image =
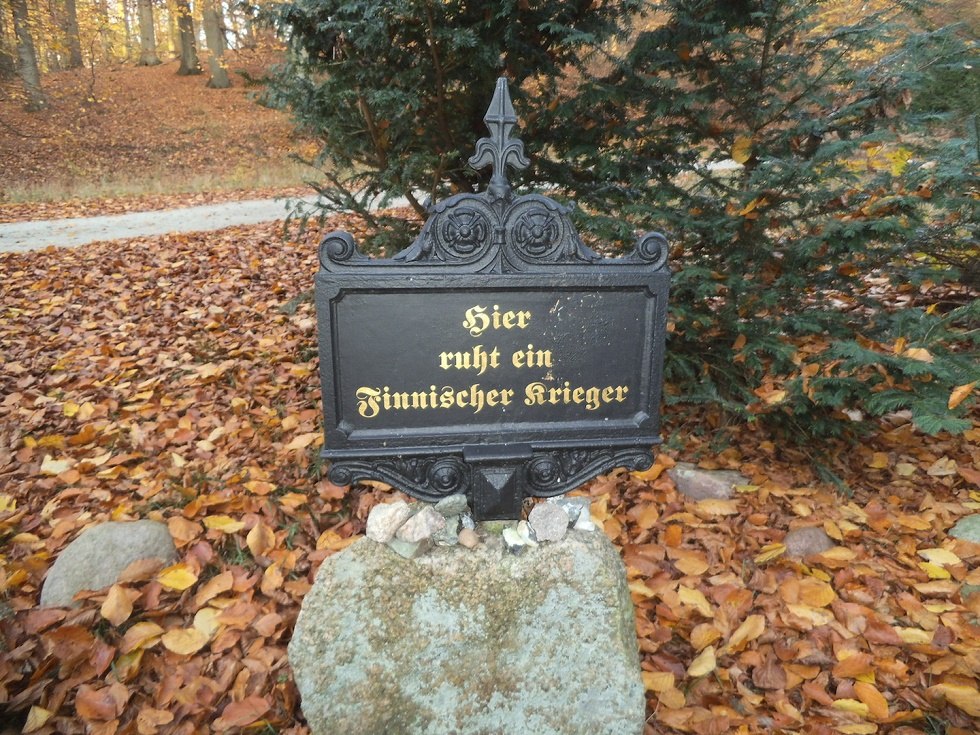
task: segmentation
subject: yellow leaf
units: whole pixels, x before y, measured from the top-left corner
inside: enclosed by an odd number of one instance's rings
[[[661,704],[668,709],[679,709],[684,707],[686,700],[685,694],[675,687],[673,687],[657,694],[658,699]]]
[[[21,732],[26,735],[30,733],[34,732],[43,726],[54,713],[34,704],[29,711],[25,723]],[[15,733],[15,730],[10,731]]]
[[[875,452],[871,460],[866,465],[874,469],[885,469],[889,467],[889,457],[887,453],[883,452]]]
[[[640,580],[635,580],[629,583],[628,587],[631,592],[644,598],[650,598],[657,594]]]
[[[772,405],[780,403],[785,400],[787,393],[785,390],[776,390],[771,393],[767,394],[764,399],[765,403]]]
[[[664,692],[674,687],[675,681],[675,677],[673,673],[660,671],[654,672],[642,671],[642,677],[646,691],[656,692],[657,693]]]
[[[284,448],[288,451],[299,450],[307,447],[316,441],[322,442],[323,436],[321,432],[311,432],[298,435]]]
[[[751,158],[752,152],[752,138],[748,136],[740,135],[735,138],[733,144],[731,154],[732,159],[737,163],[744,164]]]
[[[176,629],[168,631],[162,635],[161,642],[166,649],[172,652],[182,655],[189,655],[197,652],[206,645],[209,639],[208,635],[195,627],[184,629]]]
[[[829,560],[842,561],[852,561],[857,555],[851,548],[840,546],[835,546],[819,554],[819,556]]]
[[[878,732],[878,726],[872,723],[852,723],[854,724],[836,725],[833,730],[844,735],[873,735]]]
[[[0,513],[4,512],[13,511],[16,509],[16,500],[11,495],[0,493]]]
[[[747,643],[757,638],[764,632],[766,625],[765,617],[761,615],[755,614],[747,617],[732,635],[727,644],[723,649],[724,652],[737,652],[742,650]]]
[[[253,480],[244,483],[244,486],[252,493],[256,495],[267,495],[276,489],[276,485],[265,481]]]
[[[883,720],[889,717],[889,709],[888,702],[875,686],[869,683],[857,682],[854,685],[854,690],[859,700],[866,705],[872,718],[878,720]]]
[[[678,590],[678,596],[682,604],[694,608],[704,616],[709,618],[714,616],[714,612],[709,602],[702,592],[682,585]]]
[[[181,562],[173,565],[162,570],[156,577],[157,581],[165,588],[178,591],[182,591],[190,587],[197,582],[198,577],[186,564]]]
[[[636,479],[643,481],[652,481],[657,479],[661,475],[665,468],[665,466],[656,461],[651,467],[646,470],[637,472],[632,472],[631,475]]]
[[[727,500],[710,498],[704,500],[698,501],[695,506],[695,513],[708,516],[721,516],[736,515],[738,512],[738,503],[734,500]]]
[[[343,537],[335,531],[327,529],[318,538],[315,546],[316,550],[323,550],[338,551],[342,550],[356,541],[363,536],[355,535],[348,537]]]
[[[948,409],[953,410],[968,397],[972,392],[978,381],[975,381],[968,384],[961,385],[954,388],[950,395],[948,402]]]
[[[945,549],[940,548],[921,549],[917,553],[929,562],[935,564],[944,566],[961,564],[962,560],[954,553]]]
[[[274,563],[265,569],[260,585],[261,592],[266,595],[271,595],[273,592],[281,587],[284,581],[284,576],[278,564]]]
[[[706,572],[709,567],[707,560],[703,555],[692,552],[673,560],[675,567],[683,574],[689,576],[698,576]]]
[[[806,620],[816,627],[829,624],[834,621],[834,615],[830,611],[805,605],[797,604],[788,604],[786,607],[793,615]]]
[[[932,363],[934,359],[930,352],[926,349],[922,348],[909,348],[903,353],[905,357],[918,361],[929,363]]]
[[[56,476],[70,469],[74,464],[74,460],[70,459],[55,460],[49,455],[45,455],[40,468],[42,473],[49,476]]]
[[[716,663],[715,650],[713,646],[708,646],[704,651],[693,660],[687,670],[688,676],[695,678],[707,675],[716,669]]]
[[[922,644],[930,644],[932,639],[932,634],[919,628],[914,628],[893,626],[893,628],[902,640],[906,643],[911,645]]]
[[[118,584],[113,584],[110,588],[100,610],[102,617],[108,621],[113,625],[118,627],[130,617],[133,609],[132,600],[124,587]]]
[[[847,712],[861,716],[866,718],[869,714],[869,707],[864,703],[854,699],[845,698],[836,700],[831,704],[833,708],[838,710]]]
[[[823,581],[811,578],[801,580],[799,589],[800,595],[800,600],[804,603],[813,607],[820,608],[830,605],[837,597],[836,593],[831,585]]]
[[[126,631],[120,644],[120,653],[124,654],[128,654],[139,649],[147,648],[151,647],[157,643],[163,633],[163,629],[157,624],[150,622],[138,622]]]
[[[928,688],[929,694],[941,694],[948,702],[972,717],[980,717],[980,691],[973,687],[965,684],[958,684],[942,683]]]
[[[947,570],[940,566],[929,562],[919,562],[918,565],[922,570],[926,572],[930,579],[951,579],[951,574]]]
[[[80,405],[71,401],[66,401],[63,405],[63,412],[65,416],[70,418],[75,416],[78,412],[80,408]]]
[[[217,631],[221,625],[218,620],[221,611],[213,607],[206,607],[199,610],[195,615],[193,623],[193,627],[198,630],[210,639]]]
[[[756,564],[762,564],[777,558],[782,555],[788,550],[784,543],[773,543],[762,547],[761,553],[756,556],[754,560]]]
[[[898,475],[902,477],[909,477],[915,473],[917,469],[915,465],[903,462],[900,462],[895,465],[895,470]]]
[[[219,531],[228,534],[235,533],[241,530],[245,524],[241,521],[237,521],[226,515],[214,515],[212,516],[206,516],[203,520],[204,525],[210,529]]]
[[[703,623],[694,627],[691,632],[690,641],[695,650],[700,651],[709,645],[720,639],[722,634],[715,626],[709,623]]]

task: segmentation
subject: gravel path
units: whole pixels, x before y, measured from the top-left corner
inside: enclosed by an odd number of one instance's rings
[[[233,226],[254,224],[282,219],[286,216],[288,203],[293,200],[273,199],[220,203],[159,211],[115,215],[0,224],[0,252],[21,252],[53,246],[75,246],[92,242],[159,235],[175,232],[190,232],[211,231]]]

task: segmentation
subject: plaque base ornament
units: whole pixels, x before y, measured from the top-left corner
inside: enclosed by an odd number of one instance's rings
[[[660,443],[659,412],[669,279],[667,240],[657,232],[641,236],[632,252],[620,258],[604,258],[581,242],[569,215],[574,209],[539,194],[514,195],[506,171],[529,166],[521,140],[510,137],[517,121],[505,78],[500,78],[484,120],[491,136],[479,139],[470,166],[493,169],[486,192],[458,194],[428,207],[430,215],[416,241],[391,259],[372,259],[360,253],[348,232],[331,232],[321,240],[316,288],[325,443],[320,456],[330,461],[329,480],[341,486],[365,479],[377,479],[429,503],[454,494],[466,494],[477,520],[520,518],[524,498],[560,495],[617,466],[643,470],[653,462],[652,447]]]

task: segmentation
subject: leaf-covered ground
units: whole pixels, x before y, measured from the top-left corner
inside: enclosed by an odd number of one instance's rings
[[[0,221],[86,215],[152,209],[155,194],[208,192],[217,189],[249,189],[302,183],[298,167],[289,161],[289,154],[302,152],[305,142],[294,130],[287,113],[258,105],[255,98],[262,88],[246,85],[246,76],[261,77],[278,58],[276,50],[230,52],[228,61],[233,87],[220,90],[206,88],[207,75],[178,77],[176,60],[152,67],[122,65],[45,74],[41,82],[52,103],[49,110],[28,113],[22,109],[16,80],[0,83]],[[16,203],[25,200],[47,203],[37,210]],[[99,204],[88,199],[109,199]]]
[[[279,225],[0,256],[2,311],[0,322],[0,658],[0,716],[33,733],[92,733],[305,732],[285,647],[305,592],[322,560],[361,534],[369,507],[392,496],[381,486],[335,487],[322,478],[316,455],[321,440],[314,311],[308,296],[317,262],[310,238],[281,239]],[[975,733],[980,726],[980,547],[948,538],[947,531],[962,516],[980,511],[980,428],[958,438],[921,436],[899,415],[861,446],[828,448],[821,460],[849,486],[847,492],[819,480],[807,455],[754,433],[724,432],[709,414],[681,423],[668,413],[669,447],[648,472],[605,475],[586,487],[607,534],[622,548],[633,589],[649,705],[649,733]],[[171,569],[135,569],[124,582],[87,597],[76,610],[36,608],[41,582],[56,556],[84,527],[104,520],[151,518],[167,523],[182,556]],[[679,459],[741,470],[750,480],[732,500],[692,502],[679,495],[664,469]],[[839,545],[806,564],[788,559],[780,542],[789,529],[821,525]]]

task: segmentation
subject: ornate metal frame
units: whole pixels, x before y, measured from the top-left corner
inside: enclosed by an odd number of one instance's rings
[[[569,216],[573,208],[536,193],[514,198],[506,169],[528,167],[521,140],[509,137],[517,121],[504,77],[500,79],[484,120],[492,136],[480,139],[470,163],[474,168],[493,167],[487,192],[458,194],[429,207],[430,216],[414,243],[391,259],[372,259],[360,253],[348,232],[331,232],[321,240],[316,281],[321,376],[326,440],[320,456],[331,461],[330,480],[343,486],[361,479],[380,479],[422,500],[435,501],[452,493],[466,493],[477,519],[519,518],[524,497],[559,495],[618,465],[641,470],[652,463],[652,447],[660,443],[659,416],[669,274],[667,239],[655,232],[640,237],[632,253],[620,258],[604,258],[582,243]],[[341,414],[338,378],[343,352],[353,347],[342,343],[337,330],[337,306],[348,294],[455,292],[477,290],[626,292],[643,294],[644,343],[642,364],[635,367],[644,409],[624,421],[575,422],[575,426],[540,423],[496,424],[436,426],[429,430],[356,432]]]

